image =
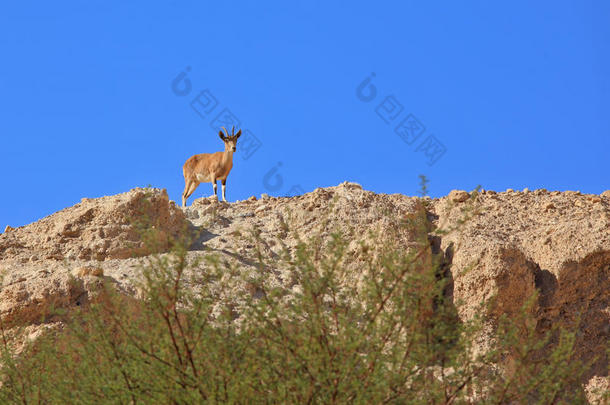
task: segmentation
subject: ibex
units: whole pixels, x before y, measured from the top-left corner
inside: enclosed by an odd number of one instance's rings
[[[236,150],[236,143],[241,134],[241,128],[235,135],[234,130],[233,126],[231,136],[223,126],[224,133],[220,130],[219,135],[225,144],[225,148],[224,152],[208,153],[198,154],[191,157],[186,161],[183,167],[183,173],[185,181],[185,188],[182,197],[182,206],[186,207],[186,201],[196,189],[201,182],[213,182],[214,197],[217,196],[217,180],[222,180],[222,200],[226,202],[226,179],[232,168],[233,164],[233,154]]]

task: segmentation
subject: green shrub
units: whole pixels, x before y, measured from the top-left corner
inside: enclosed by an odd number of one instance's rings
[[[189,261],[185,243],[176,243],[172,254],[151,256],[142,273],[141,300],[121,295],[108,284],[89,307],[72,312],[66,327],[39,339],[17,357],[4,340],[0,403],[86,404],[95,403],[139,404],[160,403],[184,404],[208,402],[215,403],[551,403],[584,401],[578,383],[582,365],[572,359],[574,332],[553,330],[544,337],[536,333],[527,305],[517,319],[500,319],[496,325],[494,350],[475,355],[475,341],[489,320],[483,319],[461,322],[450,299],[446,297],[447,280],[436,257],[431,254],[427,241],[421,241],[420,248],[407,251],[395,246],[361,246],[366,270],[358,286],[345,282],[351,278],[346,263],[347,240],[336,234],[329,240],[317,239],[301,242],[295,251],[286,251],[272,262],[260,256],[259,273],[246,275],[211,255],[202,261]],[[270,268],[289,268],[298,289],[270,286],[265,277]],[[226,297],[226,288],[237,283],[247,283],[252,293],[240,298],[240,304]]]

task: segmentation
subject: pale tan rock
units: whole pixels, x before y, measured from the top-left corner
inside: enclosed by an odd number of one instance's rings
[[[4,233],[6,233],[13,230],[14,228],[8,225],[7,225],[4,230]]]
[[[135,189],[119,195],[86,200],[72,207],[67,208],[31,224],[19,228],[9,233],[0,235],[0,260],[11,259],[28,260],[33,257],[50,260],[64,260],[64,258],[77,258],[83,260],[101,260],[139,256],[150,253],[142,238],[145,231],[156,239],[155,250],[162,251],[168,249],[170,239],[182,232],[187,225],[186,218],[180,209],[170,205],[166,191],[157,189]]]
[[[4,322],[10,326],[15,325],[23,325],[44,321],[49,322],[53,320],[53,310],[59,308],[66,308],[74,306],[79,302],[86,300],[86,291],[82,282],[75,279],[67,272],[62,272],[43,277],[32,277],[23,282],[14,283],[4,286],[0,292],[0,312]]]
[[[599,195],[604,198],[610,199],[610,190],[607,190],[603,192]]]
[[[358,189],[362,190],[362,186],[360,184],[353,182],[345,181],[338,186],[340,187],[351,188]]]
[[[423,249],[429,257],[444,258],[453,285],[448,294],[462,319],[470,319],[495,297],[495,304],[489,307],[490,325],[500,314],[513,315],[535,290],[541,294],[533,309],[538,328],[543,331],[554,325],[573,323],[578,316],[581,324],[576,343],[576,357],[586,362],[598,357],[583,380],[607,372],[606,344],[610,335],[610,280],[610,193],[593,204],[574,193],[545,192],[469,193],[459,189],[440,199],[425,199],[397,194],[378,194],[364,190],[359,184],[345,182],[335,187],[322,188],[296,197],[265,198],[228,204],[220,203],[213,197],[199,198],[184,210],[171,203],[163,191],[152,191],[152,198],[143,198],[148,191],[139,189],[115,196],[87,200],[27,226],[0,235],[0,270],[5,276],[0,294],[0,313],[8,322],[29,325],[47,325],[61,323],[61,319],[48,316],[51,308],[75,308],[91,301],[105,279],[124,293],[137,297],[139,293],[135,285],[148,258],[126,256],[124,247],[142,246],[130,218],[152,218],[151,228],[171,237],[186,228],[196,231],[197,237],[190,247],[187,259],[203,263],[192,272],[199,274],[206,271],[204,257],[211,253],[218,256],[219,262],[233,266],[239,276],[233,284],[223,285],[219,299],[231,302],[238,313],[247,298],[258,293],[248,279],[263,274],[268,287],[280,287],[295,293],[302,290],[298,275],[279,260],[284,248],[293,253],[299,242],[319,236],[322,243],[330,243],[334,231],[347,239],[345,266],[348,270],[340,288],[360,288],[368,276],[366,258],[368,253],[380,254],[382,248]],[[256,266],[259,252],[266,258],[265,267]],[[492,344],[483,338],[478,344],[482,352]],[[163,238],[159,252],[169,249],[168,238]],[[436,235],[434,229],[448,230],[448,234]],[[139,249],[140,256],[149,253]]]
[[[539,290],[540,297],[534,308],[540,331],[547,330],[552,325],[573,323],[578,315],[582,316],[576,346],[577,357],[584,361],[590,361],[597,357],[587,376],[597,373],[606,373],[608,360],[605,349],[610,331],[610,285],[610,204],[605,201],[596,204],[596,212],[576,192],[536,195],[532,193],[517,196],[505,193],[498,194],[497,199],[482,194],[471,206],[466,220],[464,210],[451,204],[446,197],[433,204],[432,211],[438,219],[433,222],[440,228],[453,231],[442,237],[441,250],[453,250],[451,266],[454,283],[453,293],[460,317],[470,318],[480,311],[480,304],[495,296],[499,298],[491,313],[496,316],[500,313],[510,314],[522,305],[526,296],[534,290]]]
[[[610,377],[596,376],[588,381],[585,387],[585,392],[587,400],[589,404],[596,405],[607,405],[608,394],[610,393]],[[603,399],[605,395],[606,399]]]
[[[463,190],[452,190],[449,194],[449,199],[453,202],[457,202],[455,203],[467,201],[470,196],[469,193]]]
[[[80,277],[88,276],[103,277],[104,273],[102,268],[94,266],[85,266],[77,269],[76,274]]]

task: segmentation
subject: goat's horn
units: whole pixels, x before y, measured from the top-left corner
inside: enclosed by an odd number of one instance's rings
[[[221,127],[225,132],[227,137],[229,136],[229,134],[225,127],[223,127],[225,126]]]
[[[234,132],[235,127],[233,125],[232,127],[232,137],[235,133]]]

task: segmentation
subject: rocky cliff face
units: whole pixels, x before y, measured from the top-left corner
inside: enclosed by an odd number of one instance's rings
[[[0,273],[4,287],[0,292],[0,312],[6,325],[52,323],[56,320],[48,317],[52,308],[68,308],[86,303],[89,295],[99,287],[103,269],[109,265],[118,272],[132,260],[121,260],[168,250],[170,239],[178,236],[189,225],[182,212],[170,201],[166,192],[152,189],[135,189],[127,193],[94,199],[83,199],[81,203],[53,214],[27,226],[10,230],[0,236]],[[133,280],[134,274],[127,271],[116,277]],[[148,241],[143,239],[142,229],[147,229]]]
[[[532,192],[480,193],[467,212],[463,212],[468,200],[461,202],[453,196],[442,198],[433,204],[436,225],[441,228],[450,229],[465,215],[469,218],[455,230],[442,238],[441,248],[451,255],[451,271],[454,282],[453,296],[461,317],[472,317],[480,304],[495,295],[497,303],[490,309],[497,314],[515,314],[536,289],[540,297],[534,305],[538,331],[545,331],[552,325],[578,326],[580,332],[577,344],[579,358],[593,362],[590,375],[608,375],[608,361],[605,352],[610,336],[610,199],[607,192],[603,197],[572,192],[559,193],[537,190]]]
[[[2,260],[13,259],[23,263],[50,260],[92,260],[123,259],[150,253],[141,239],[137,228],[154,228],[158,233],[159,241],[158,252],[166,250],[168,237],[176,237],[186,224],[183,213],[174,204],[170,204],[167,193],[158,190],[136,189],[127,193],[95,199],[83,198],[81,203],[53,214],[32,224],[5,232],[0,243],[0,256]]]
[[[494,304],[485,308],[493,316],[515,313],[535,290],[540,295],[533,308],[539,331],[545,331],[552,325],[578,325],[578,356],[592,363],[588,376],[597,387],[608,383],[608,359],[605,351],[610,337],[610,191],[599,196],[541,190],[529,192],[455,191],[440,199],[408,197],[400,194],[387,195],[370,192],[353,183],[344,183],[336,187],[318,189],[305,195],[289,198],[262,197],[229,204],[206,198],[196,199],[191,206],[183,210],[170,201],[163,190],[137,189],[115,196],[89,199],[34,223],[0,234],[0,269],[3,275],[3,286],[0,295],[0,310],[5,323],[28,325],[34,335],[41,329],[61,325],[62,320],[50,314],[49,308],[66,308],[86,304],[105,278],[127,294],[138,295],[133,283],[139,276],[139,264],[147,254],[167,251],[172,238],[187,230],[198,235],[189,252],[189,257],[196,258],[212,252],[242,273],[256,272],[259,254],[271,262],[280,256],[283,248],[295,247],[299,239],[317,235],[328,241],[336,231],[352,241],[347,247],[353,277],[345,280],[346,287],[356,288],[366,273],[361,254],[361,241],[381,247],[390,242],[406,249],[425,248],[432,258],[442,260],[452,281],[449,292],[460,316],[465,320],[481,310],[480,304],[495,297]],[[278,266],[266,266],[269,284],[299,289],[297,278]],[[236,300],[254,292],[244,283],[231,286],[225,298]],[[143,240],[140,228],[152,230],[153,252]]]

